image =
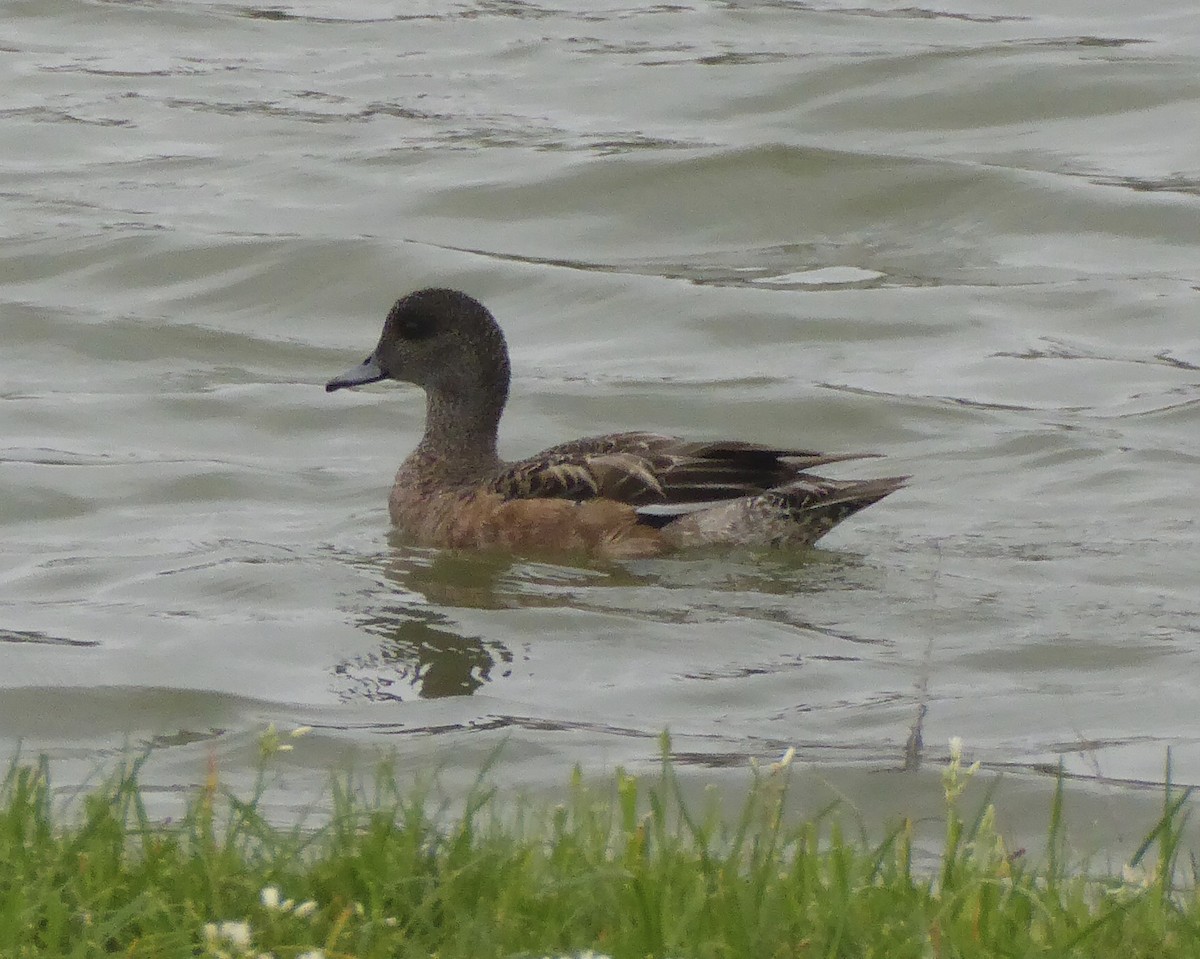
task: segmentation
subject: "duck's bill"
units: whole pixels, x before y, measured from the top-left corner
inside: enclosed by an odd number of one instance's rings
[[[364,385],[380,381],[389,375],[378,365],[373,355],[366,359],[363,363],[329,380],[324,387],[328,393],[343,388]]]

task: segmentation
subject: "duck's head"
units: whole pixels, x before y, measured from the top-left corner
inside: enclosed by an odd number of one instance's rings
[[[432,393],[459,395],[474,393],[501,395],[501,405],[507,394],[510,374],[507,349],[502,332],[489,311],[470,295],[451,289],[432,288],[412,292],[398,300],[388,313],[379,342],[370,356],[361,364],[328,381],[324,387],[328,393],[346,387],[365,385],[388,378],[415,384]]]

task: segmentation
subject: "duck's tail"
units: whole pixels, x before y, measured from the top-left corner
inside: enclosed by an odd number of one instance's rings
[[[908,476],[845,481],[805,475],[774,489],[685,513],[662,525],[663,537],[675,548],[691,548],[710,545],[795,548],[811,545],[847,517],[877,502],[906,484]]]

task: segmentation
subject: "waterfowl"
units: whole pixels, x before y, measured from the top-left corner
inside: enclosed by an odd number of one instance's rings
[[[646,557],[703,546],[802,547],[813,543],[845,518],[899,489],[908,477],[850,481],[827,479],[806,472],[813,467],[873,454],[844,455],[771,447],[738,440],[704,442],[645,432],[612,433],[559,444],[521,461],[505,462],[497,453],[497,429],[510,389],[510,364],[505,339],[492,314],[472,296],[450,289],[422,289],[400,298],[388,312],[377,347],[363,363],[326,382],[326,392],[392,379],[421,386],[427,395],[424,436],[400,467],[389,497],[389,517],[403,536],[420,545],[455,548],[577,552],[604,557]]]

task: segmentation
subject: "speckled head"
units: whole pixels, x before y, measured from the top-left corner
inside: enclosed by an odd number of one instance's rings
[[[450,289],[432,288],[412,292],[398,300],[388,313],[380,339],[374,351],[362,364],[328,381],[325,388],[329,392],[346,387],[362,385],[389,378],[415,384],[433,392],[458,395],[476,393],[492,404],[502,405],[507,397],[510,373],[507,349],[502,332],[489,311],[470,295]]]

